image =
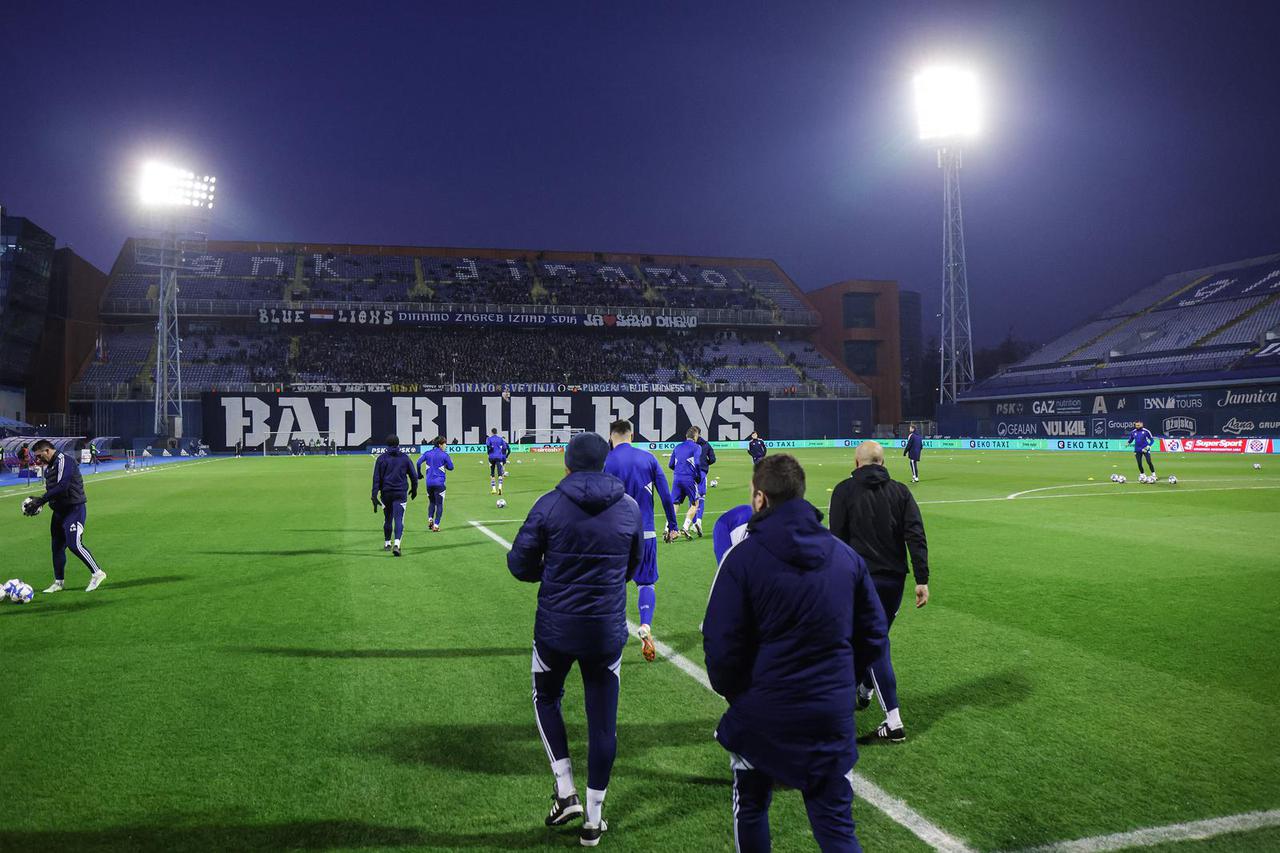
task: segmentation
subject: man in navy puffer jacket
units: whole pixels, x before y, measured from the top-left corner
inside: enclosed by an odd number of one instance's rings
[[[588,773],[586,810],[580,840],[586,846],[595,846],[606,826],[600,815],[616,751],[616,725],[621,657],[628,636],[625,617],[627,586],[640,564],[643,552],[643,527],[639,508],[618,479],[602,472],[610,446],[600,435],[583,432],[570,441],[565,458],[567,476],[554,489],[537,500],[516,537],[508,557],[508,568],[519,581],[540,582],[532,659],[535,717],[557,784],[547,826],[559,825],[584,812],[576,792],[560,705],[569,669],[576,660],[582,675],[588,728]]]
[[[702,628],[707,671],[712,687],[730,703],[714,734],[730,755],[734,778],[734,834],[738,850],[748,853],[770,850],[768,809],[776,782],[802,791],[814,838],[825,853],[860,851],[851,814],[853,767],[857,758],[854,717],[857,683],[873,662],[888,649],[885,614],[863,558],[821,526],[821,513],[804,499],[806,477],[799,463],[790,455],[767,456],[752,472],[752,514],[743,533],[716,537],[718,545],[728,544],[712,587]]]

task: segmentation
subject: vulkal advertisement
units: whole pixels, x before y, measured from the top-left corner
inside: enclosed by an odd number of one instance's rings
[[[682,439],[689,426],[699,426],[710,441],[743,441],[754,431],[768,435],[768,400],[765,394],[510,394],[405,394],[385,393],[339,394],[224,393],[203,395],[203,439],[216,451],[242,446],[287,448],[292,441],[332,440],[341,449],[354,449],[382,443],[393,433],[406,445],[420,445],[441,434],[450,442],[479,445],[493,427],[513,441],[527,435],[538,443],[555,444],[566,440],[573,428],[607,435],[611,421],[624,418],[633,422],[637,441],[667,442]]]

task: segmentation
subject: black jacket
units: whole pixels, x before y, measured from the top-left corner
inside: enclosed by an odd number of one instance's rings
[[[884,466],[872,464],[855,469],[850,478],[837,485],[832,494],[829,516],[830,529],[835,536],[848,544],[866,560],[871,574],[893,574],[906,577],[907,569],[907,553],[910,552],[912,570],[917,584],[927,584],[929,576],[926,538],[921,515],[914,497],[905,485],[892,480]]]

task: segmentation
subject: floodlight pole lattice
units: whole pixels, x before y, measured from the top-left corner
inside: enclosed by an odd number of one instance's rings
[[[178,295],[178,271],[183,266],[185,252],[202,253],[207,248],[208,220],[207,215],[185,211],[165,211],[158,214],[151,227],[159,235],[155,238],[135,243],[135,259],[138,265],[159,268],[159,287],[157,295],[156,360],[154,383],[154,431],[157,436],[181,437],[182,415],[181,345],[177,299]]]
[[[938,163],[944,174],[944,216],[943,249],[944,269],[942,293],[939,404],[954,403],[959,392],[966,390],[974,383],[974,370],[966,259],[960,187],[961,151],[957,145],[938,148]]]

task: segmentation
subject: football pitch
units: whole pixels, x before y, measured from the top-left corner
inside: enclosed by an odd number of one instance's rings
[[[564,474],[559,454],[517,454],[500,511],[479,456],[455,456],[440,534],[426,532],[426,495],[410,504],[402,559],[382,551],[381,520],[368,501],[372,459],[364,456],[220,459],[173,464],[146,473],[87,476],[87,544],[110,577],[99,591],[83,593],[88,571],[69,558],[66,591],[0,607],[0,803],[0,850],[576,849],[578,826],[543,827],[553,782],[532,716],[529,673],[536,586],[515,581],[505,567],[505,549],[532,502]],[[1177,474],[1179,484],[1139,485],[1131,454],[926,453],[914,492],[923,507],[933,573],[928,607],[902,611],[891,635],[907,742],[862,747],[854,815],[868,850],[1107,850],[1151,842],[1147,849],[1276,850],[1280,841],[1280,457],[1156,456],[1160,477]],[[662,545],[654,628],[663,656],[646,664],[634,639],[622,664],[618,756],[605,809],[605,850],[716,851],[733,849],[729,758],[711,737],[724,703],[704,685],[699,625],[715,569],[708,518],[705,539]],[[48,516],[21,518],[18,489],[0,490],[1,579],[20,577],[40,590],[50,583]],[[771,813],[775,850],[815,850],[799,794],[778,792]],[[807,471],[809,499],[825,510],[832,488],[852,467],[852,451],[796,451]],[[745,453],[723,451],[708,514],[746,501],[750,465]],[[580,789],[586,780],[581,683],[571,674],[564,705]],[[863,732],[881,720],[875,705],[858,719]],[[905,459],[888,459],[894,478],[908,480]]]

